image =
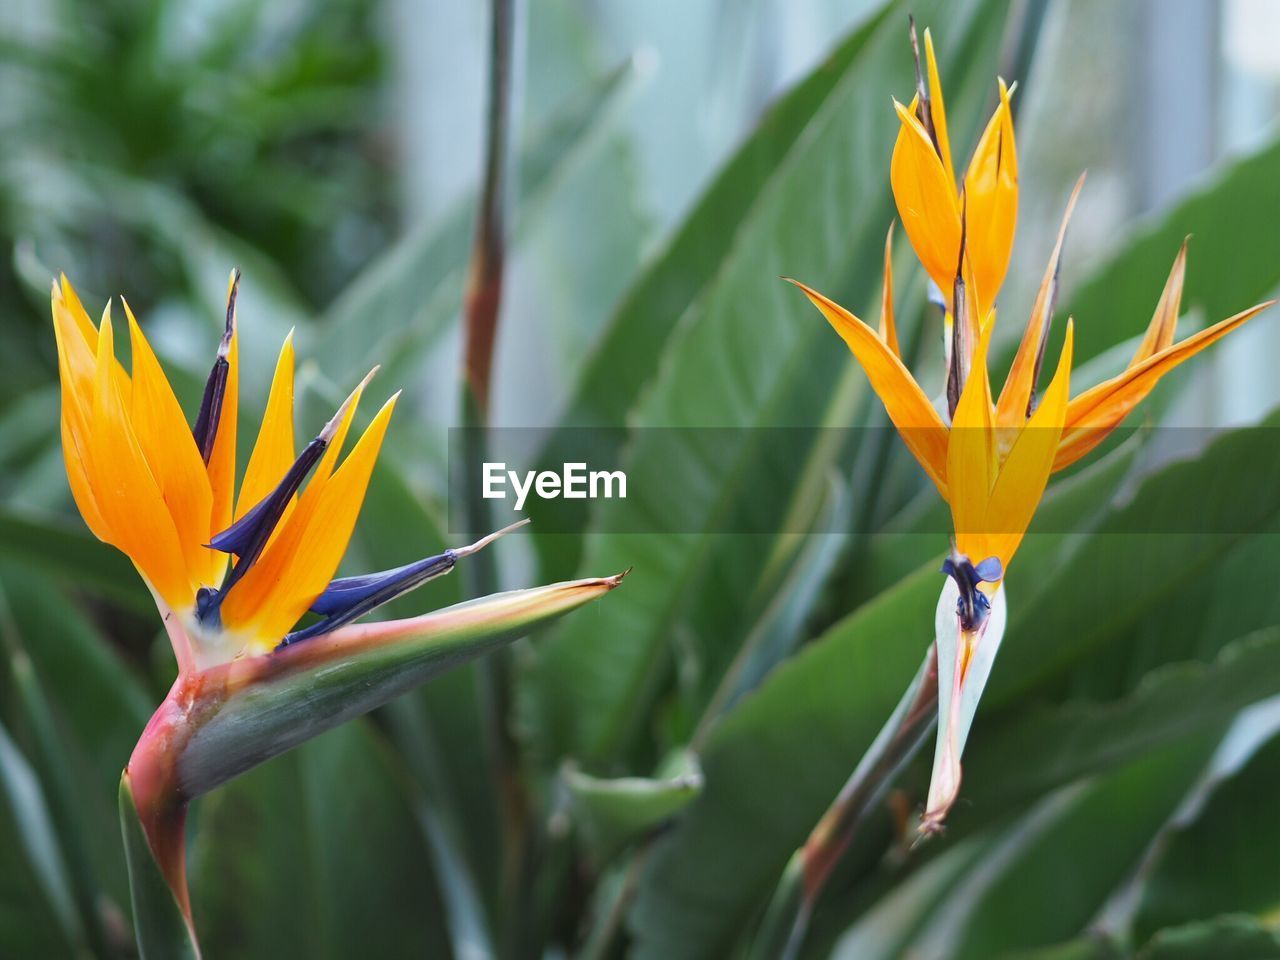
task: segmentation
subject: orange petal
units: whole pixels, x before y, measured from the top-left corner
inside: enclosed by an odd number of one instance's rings
[[[349,542],[396,399],[392,397],[383,407],[339,469],[318,486],[313,479],[278,536],[265,551],[261,559],[227,595],[222,611],[225,624],[234,629],[251,629],[259,645],[268,649],[280,641],[332,579]]]
[[[62,292],[55,282],[52,294],[52,311],[59,362],[61,409],[60,426],[63,454],[70,487],[80,513],[95,536],[106,542],[113,542],[112,534],[99,508],[88,477],[88,463],[92,453],[92,415],[97,339],[97,330],[90,325],[93,343],[91,349],[83,332],[62,298]]]
[[[98,332],[85,310],[72,285],[65,275],[61,273],[59,285],[55,287],[60,295],[55,298],[55,312],[63,312],[65,316],[80,333],[91,357],[96,357],[98,338]],[[128,405],[131,389],[131,378],[117,359],[115,365],[116,379],[124,402]],[[93,368],[91,364],[87,382],[92,383],[94,378]],[[88,395],[92,394],[91,386]]]
[[[882,291],[882,307],[879,331],[880,338],[896,356],[901,357],[901,353],[896,328],[893,305],[892,250],[893,224],[891,223],[885,242],[884,267],[884,277]]]
[[[981,310],[988,310],[995,301],[1008,269],[1015,233],[1018,197],[1018,177],[1016,149],[1008,90],[1002,79],[999,84],[1001,101],[978,144],[965,176],[965,194],[968,222],[967,252],[973,266],[977,300]]]
[[[1161,377],[1184,361],[1237,328],[1276,302],[1267,301],[1235,315],[1162,350],[1113,378],[1086,391],[1071,401],[1067,408],[1066,425],[1053,469],[1060,470],[1074,463],[1093,449],[1121,423],[1131,410],[1149,394]]]
[[[60,277],[60,284],[54,287],[61,294],[62,305],[67,311],[69,316],[82,335],[86,343],[96,352],[97,340],[97,330],[64,272]]]
[[[161,366],[128,304],[124,300],[124,308],[128,319],[132,353],[132,390],[129,419],[139,447],[159,488],[178,535],[185,556],[190,581],[212,585],[207,579],[214,565],[213,551],[206,547],[211,535],[212,494],[206,468],[186,418]]]
[[[1073,349],[1073,324],[1069,321],[1057,369],[1036,411],[1020,432],[1007,457],[1001,466],[987,507],[985,527],[990,539],[989,554],[999,557],[1006,573],[1010,562],[1034,516],[1050,476],[1064,425],[1069,397],[1069,383]]]
[[[322,458],[316,467],[307,490],[319,489],[331,475],[339,455],[342,450],[364,389],[380,368],[375,366],[347,397],[338,412],[339,422]],[[307,496],[306,490],[302,496]]]
[[[293,420],[295,355],[292,330],[284,341],[278,358],[262,423],[246,468],[235,510],[235,520],[239,519],[272,491],[285,475],[295,458],[294,424]]]
[[[944,98],[930,30],[926,28],[924,32],[924,40],[928,73],[929,95],[931,107],[931,117],[942,162],[949,182],[954,184],[956,180],[952,159],[947,124]]]
[[[109,313],[105,313],[99,330],[93,410],[93,454],[90,459],[88,478],[103,516],[113,535],[113,543],[128,555],[152,587],[173,611],[189,610],[194,601],[194,588],[187,572],[186,559],[170,513],[129,421],[115,369],[112,326]]]
[[[1184,285],[1188,237],[1183,242],[1172,268],[1152,318],[1141,342],[1130,364],[1134,366],[1167,348],[1173,343]]]
[[[1077,181],[1067,204],[1054,247],[1044,275],[1025,331],[997,405],[996,423],[1000,429],[1009,429],[1022,426],[1029,416],[1028,409],[1043,358],[1044,347],[1056,290],[1060,260],[1068,225],[1084,182],[1083,174]]]
[[[985,526],[986,510],[995,480],[997,467],[994,442],[993,417],[989,379],[986,375],[987,356],[994,323],[988,321],[983,327],[974,356],[971,371],[957,404],[948,440],[947,457],[948,500],[953,518],[958,549],[976,562],[991,555]]]
[[[928,134],[908,108],[894,100],[901,124],[891,160],[891,184],[899,215],[913,247],[929,275],[942,290],[949,291],[954,281],[959,252],[961,230],[959,201],[954,179],[949,176]]]
[[[228,368],[223,398],[213,446],[207,466],[207,470],[212,496],[212,510],[209,528],[209,537],[230,527],[233,520],[237,445],[239,360],[238,353],[238,318],[234,316],[235,306],[229,303],[229,308],[233,310],[231,339],[227,356]],[[211,582],[217,583],[225,570],[228,556],[212,550],[213,562],[210,572]],[[233,270],[227,294],[230,299],[235,286],[236,274]]]
[[[871,328],[845,309],[816,291],[797,281],[790,280],[804,292],[844,340],[866,373],[873,389],[881,399],[890,418],[910,450],[945,497],[947,489],[947,429],[937,412],[901,361]]]

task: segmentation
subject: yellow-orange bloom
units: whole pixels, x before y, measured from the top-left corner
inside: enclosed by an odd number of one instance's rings
[[[920,120],[919,94],[910,109],[896,105],[902,125],[892,162],[893,191],[900,216],[921,264],[945,292],[964,291],[950,303],[947,320],[955,313],[972,329],[973,353],[948,424],[901,360],[892,310],[892,269],[888,242],[884,265],[884,297],[879,331],[813,289],[796,282],[850,347],[906,444],[952,508],[958,551],[976,562],[994,556],[1006,571],[1039,503],[1050,475],[1078,461],[1105,439],[1168,371],[1244,323],[1271,304],[1259,304],[1176,343],[1174,337],[1186,264],[1186,245],[1179,251],[1159,303],[1135,355],[1123,373],[1068,399],[1073,337],[1070,321],[1056,372],[1042,397],[1036,393],[1056,296],[1058,267],[1068,222],[1084,179],[1074,190],[1011,370],[998,399],[993,400],[986,360],[995,324],[994,299],[1007,271],[1017,207],[1016,151],[1007,88],[1000,84],[1001,101],[978,146],[964,181],[968,210],[963,212],[952,174],[946,121],[931,37],[925,31],[933,137]]]
[[[959,270],[962,232],[966,234],[963,270],[973,308],[967,337],[976,344],[979,323],[993,305],[1007,273],[1015,233],[1018,191],[1018,172],[1009,89],[999,80],[1000,101],[979,141],[962,180],[957,183],[951,151],[944,99],[931,35],[927,28],[924,33],[928,88],[920,77],[917,94],[908,107],[894,101],[901,126],[890,164],[891,185],[904,228],[926,271],[944,293],[949,293]]]
[[[1180,250],[1150,324],[1125,372],[1070,398],[1074,330],[1069,319],[1056,370],[1042,396],[1037,391],[1057,294],[1058,269],[1067,225],[1084,180],[1074,189],[1012,367],[998,398],[993,397],[988,368],[997,297],[1009,265],[1017,214],[1017,162],[1009,90],[999,82],[1000,102],[958,187],[954,171],[943,99],[931,37],[924,33],[928,85],[917,56],[916,96],[908,108],[894,101],[901,126],[891,161],[891,181],[898,212],[916,254],[945,301],[946,391],[940,413],[902,362],[892,308],[891,233],[886,243],[881,320],[878,331],[812,288],[798,284],[850,347],[906,444],[950,506],[955,533],[955,548],[941,569],[948,577],[938,601],[933,651],[939,722],[933,774],[920,829],[939,830],[960,791],[962,749],[1004,633],[1008,611],[1002,580],[1034,516],[1051,474],[1079,460],[1105,439],[1169,370],[1241,325],[1270,304],[1257,305],[1175,344],[1174,339],[1186,265],[1186,245]]]
[[[367,379],[356,388],[324,431],[295,459],[293,428],[293,344],[287,339],[280,354],[264,420],[248,464],[238,500],[234,499],[239,366],[235,311],[238,274],[229,283],[226,330],[195,428],[189,426],[168,380],[130,308],[125,304],[132,359],[129,373],[116,358],[110,304],[95,327],[65,275],[52,285],[52,311],[60,365],[63,452],[73,497],[92,533],[129,556],[166,614],[177,617],[183,630],[171,632],[191,642],[174,644],[182,671],[274,648],[329,586],[350,538],[397,397],[389,398],[341,464],[337,462]],[[303,477],[314,467],[310,481],[299,491]]]

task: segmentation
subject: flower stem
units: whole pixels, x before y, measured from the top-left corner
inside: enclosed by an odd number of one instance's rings
[[[937,720],[938,684],[936,646],[931,643],[922,665],[890,717],[827,812],[814,828],[805,844],[792,859],[775,892],[761,936],[776,943],[786,917],[791,917],[791,927],[784,947],[778,955],[788,960],[797,956],[804,939],[812,912],[830,876],[899,773],[925,744]]]
[[[502,296],[506,238],[505,232],[511,110],[511,87],[514,38],[514,0],[492,0],[487,116],[485,134],[483,179],[464,304],[465,328],[464,378],[482,424],[487,420],[493,354]]]

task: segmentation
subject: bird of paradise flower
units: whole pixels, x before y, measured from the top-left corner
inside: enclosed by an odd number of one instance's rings
[[[961,179],[955,176],[942,90],[930,32],[924,31],[927,82],[917,50],[917,90],[909,106],[893,101],[901,125],[891,158],[891,186],[900,218],[918,259],[945,299],[945,403],[936,408],[902,361],[893,312],[891,259],[892,227],[886,244],[881,319],[877,330],[819,292],[794,280],[849,346],[904,441],[950,507],[955,532],[952,552],[942,566],[948,578],[938,602],[936,639],[939,729],[932,778],[921,829],[939,830],[959,793],[961,751],[1005,629],[1006,605],[1003,580],[1041,500],[1051,474],[1073,464],[1098,446],[1171,369],[1236,329],[1272,303],[1258,304],[1176,343],[1174,339],[1186,265],[1186,244],[1178,253],[1155,312],[1125,371],[1070,397],[1074,321],[1068,320],[1056,370],[1042,394],[1037,391],[1057,297],[1059,264],[1068,222],[1085,178],[1075,185],[1010,372],[998,397],[994,397],[987,367],[996,314],[995,304],[1009,266],[1017,217],[1018,167],[1009,88],[999,80],[999,102]]]
[[[295,454],[293,334],[280,350],[260,431],[235,495],[239,360],[237,306],[239,274],[229,280],[225,327],[194,425],[190,426],[164,372],[127,302],[131,371],[117,361],[110,303],[95,326],[65,275],[52,285],[52,310],[60,370],[62,448],[73,498],[93,534],[127,554],[156,600],[177,660],[178,678],[139,740],[122,777],[122,801],[133,805],[147,845],[186,921],[192,953],[198,953],[185,877],[184,822],[188,802],[239,773],[456,665],[610,591],[622,577],[585,579],[495,595],[411,619],[356,625],[353,620],[439,576],[520,523],[461,547],[377,574],[333,578],[352,534],[398,395],[381,407],[345,458],[338,462],[371,371],[312,440]],[[135,887],[135,921],[154,908]],[[136,831],[125,821],[126,845]]]

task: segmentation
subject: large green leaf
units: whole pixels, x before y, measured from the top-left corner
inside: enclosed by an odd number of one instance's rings
[[[132,610],[150,615],[154,612],[154,602],[139,581],[136,571],[123,555],[95,539],[80,521],[49,515],[38,515],[30,511],[0,509],[0,556],[18,560],[24,565],[44,570],[65,581],[108,598]]]
[[[1146,848],[1198,779],[1226,727],[1223,722],[1141,759],[1101,780],[1047,798],[1020,823],[1007,830],[988,858],[956,887],[952,900],[937,912],[941,921],[915,946],[925,956],[935,955],[944,943],[956,960],[984,960],[1008,951],[1052,944],[1083,932],[1112,895],[1140,864]],[[1071,862],[1072,883],[1062,884],[1062,864]]]
[[[301,956],[321,958],[450,956],[437,886],[398,763],[364,721],[346,725],[216,792],[196,806],[194,842],[190,853],[192,894],[201,942],[209,957],[258,958]]]
[[[1146,875],[1141,902],[1134,922],[1136,939],[1144,941],[1160,928],[1188,923],[1203,917],[1226,913],[1250,913],[1264,917],[1273,916],[1280,905],[1280,830],[1272,813],[1280,779],[1280,738],[1275,738],[1252,756],[1244,768],[1217,786],[1193,821],[1173,831],[1164,842]],[[1280,673],[1274,665],[1268,668],[1274,678]]]
[[[759,529],[780,529],[809,453],[800,456],[767,487],[756,468],[772,442],[768,428],[818,422],[850,365],[840,345],[802,297],[775,277],[798,271],[818,284],[867,299],[878,278],[883,232],[890,216],[886,174],[896,124],[883,107],[894,77],[910,78],[910,55],[900,22],[888,15],[861,28],[862,45],[771,176],[739,201],[750,205],[723,262],[666,347],[667,361],[629,420],[638,429],[624,463],[634,492],[624,501],[601,502],[586,547],[584,565],[618,562],[636,567],[636,588],[625,602],[590,623],[573,624],[546,643],[524,689],[525,720],[546,751],[598,763],[614,757],[632,741],[670,665],[672,629],[696,598],[722,603],[730,624],[754,575],[738,576],[738,593],[717,594],[698,573],[760,560],[751,537],[722,537],[711,531],[750,508]],[[964,74],[952,73],[954,129],[969,129],[977,111],[960,109],[990,80],[976,65],[994,62],[992,22],[1003,6],[973,3],[951,21],[946,51],[965,48]],[[672,533],[634,534],[661,516]],[[711,437],[696,427],[730,428]],[[730,651],[710,651],[712,663]]]
[[[1270,530],[1280,514],[1280,446],[1273,441],[1278,418],[1274,416],[1258,427],[1237,430],[1219,439],[1194,460],[1177,463],[1145,480],[1131,502],[1119,506],[1088,539],[1069,544],[1073,549],[1059,563],[1047,565],[1028,562],[1025,546],[1009,576],[1010,599],[1016,604],[1010,618],[1009,635],[1015,642],[1006,645],[986,696],[991,707],[1035,686],[1049,684],[1052,678],[1110,647],[1108,656],[1116,656],[1147,616],[1158,615],[1164,605],[1191,591],[1202,597],[1203,582],[1223,556],[1258,532]],[[1228,605],[1266,587],[1263,571],[1255,570],[1222,586],[1215,601]],[[1174,624],[1166,646],[1172,647],[1185,625]],[[1265,546],[1274,540],[1264,536],[1255,540]],[[1148,667],[1162,661],[1157,657],[1147,659]],[[1217,636],[1218,646],[1232,636]]]
[[[68,951],[73,956],[87,955],[87,944],[75,904],[73,888],[40,783],[27,760],[17,748],[4,727],[0,725],[0,952],[15,956],[55,956]]]
[[[1280,960],[1280,932],[1250,916],[1225,916],[1160,931],[1137,953],[1137,960],[1249,960]]]
[[[760,196],[779,175],[803,130],[818,117],[864,49],[871,32],[868,28],[853,30],[823,64],[770,108],[756,129],[726,165],[683,222],[629,289],[593,348],[558,428],[547,441],[541,460],[545,463],[561,463],[574,445],[576,431],[586,428],[605,428],[592,447],[606,462],[622,448],[627,433],[628,417],[643,391],[659,374],[662,354],[673,334],[710,291],[737,241],[759,220]],[[566,513],[556,501],[539,501],[529,505],[532,516],[550,518],[546,526],[558,533],[536,539],[547,575],[570,575],[580,560],[583,541],[560,531],[579,532],[583,514]],[[875,6],[869,27],[882,19],[883,1]]]
[[[709,736],[701,753],[707,786],[670,833],[654,846],[630,921],[639,957],[722,957],[754,909],[767,896],[789,856],[804,840],[897,703],[901,693],[915,673],[932,634],[933,609],[940,578],[928,568],[900,584],[775,671],[753,697],[744,698]]]
[[[1104,703],[1073,701],[1052,706],[1034,705],[1011,715],[999,712],[977,730],[974,748],[966,760],[966,776],[972,786],[967,795],[974,808],[992,810],[1025,801],[1078,778],[1106,770],[1177,739],[1227,721],[1247,705],[1280,692],[1280,630],[1275,629],[1231,643],[1211,663],[1189,662],[1173,664],[1153,670],[1130,696]],[[1009,764],[1009,757],[1021,757],[1017,764]]]

